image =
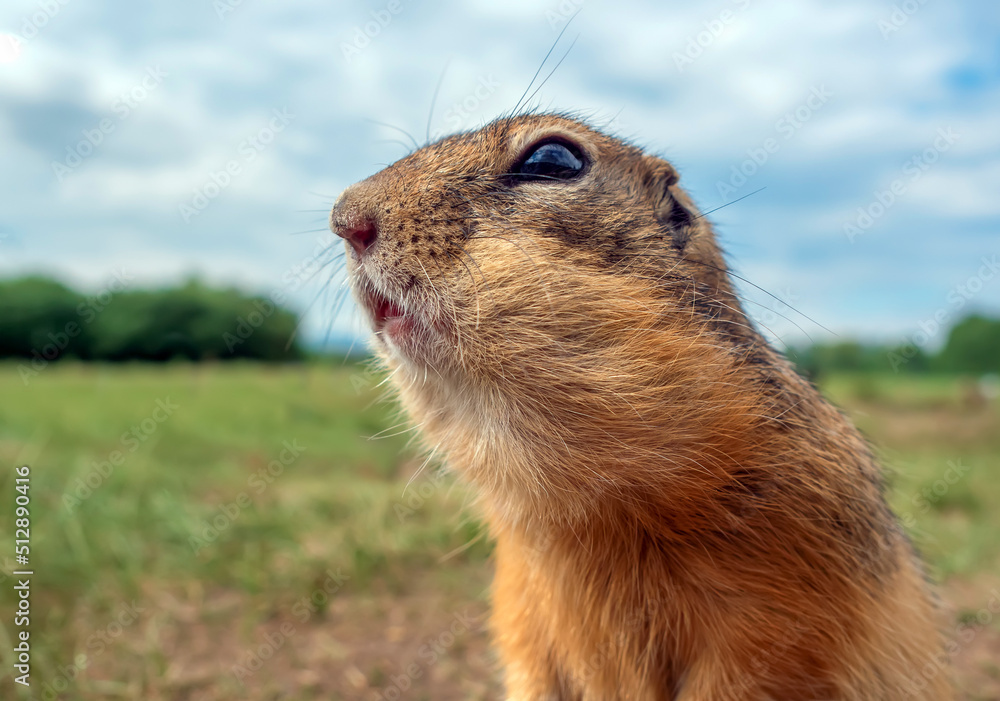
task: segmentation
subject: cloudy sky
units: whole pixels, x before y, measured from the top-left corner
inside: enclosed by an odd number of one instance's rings
[[[265,3],[258,0],[184,0],[167,4],[100,0],[6,0],[0,17],[0,276],[46,271],[84,289],[97,290],[121,269],[139,286],[170,283],[189,275],[262,292],[283,288],[301,312],[319,295],[306,320],[314,340],[331,324],[323,274],[300,286],[299,270],[324,243],[325,211],[343,188],[405,154],[403,128],[423,142],[435,84],[444,76],[430,134],[475,128],[514,105],[569,17],[575,16],[553,56],[572,50],[534,99],[541,108],[576,111],[674,161],[703,211],[761,191],[711,215],[743,284],[752,316],[785,340],[853,336],[898,341],[930,328],[928,344],[942,341],[931,320],[952,320],[974,308],[1000,314],[1000,6],[993,0],[843,0],[678,2],[577,0],[425,3],[404,0],[346,3]],[[349,316],[334,323],[339,332],[358,327]]]

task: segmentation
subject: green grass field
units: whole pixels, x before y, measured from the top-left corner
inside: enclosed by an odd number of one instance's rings
[[[71,699],[433,699],[496,698],[499,687],[483,621],[487,606],[490,548],[467,505],[468,494],[423,462],[393,407],[378,401],[380,377],[359,366],[166,365],[150,366],[53,365],[24,385],[13,364],[0,366],[0,504],[0,564],[0,698]],[[956,667],[969,699],[1000,699],[1000,618],[988,608],[1000,585],[1000,419],[998,402],[982,400],[963,381],[944,378],[839,376],[823,387],[875,442],[891,471],[892,502],[938,577],[956,621],[976,633],[957,652]],[[31,466],[31,695],[13,681],[13,539],[14,466]]]

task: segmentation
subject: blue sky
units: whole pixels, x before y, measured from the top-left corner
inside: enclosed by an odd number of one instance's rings
[[[394,124],[424,139],[434,86],[444,77],[430,133],[475,128],[514,105],[568,17],[578,12],[555,55],[577,40],[563,63],[534,99],[538,107],[579,112],[673,161],[704,211],[767,188],[711,215],[738,274],[784,301],[742,284],[751,315],[783,340],[833,340],[835,335],[899,341],[974,309],[1000,314],[1000,5],[992,1],[905,0],[782,3],[748,0],[695,3],[580,1],[293,3],[226,0],[132,3],[117,0],[14,0],[0,10],[0,276],[47,271],[79,287],[97,291],[120,269],[139,286],[175,282],[190,274],[260,292],[283,288],[301,312],[320,294],[307,316],[307,334],[316,339],[332,322],[339,333],[361,328],[351,313],[333,322],[322,289],[325,273],[301,285],[299,270],[322,242],[326,210],[342,189],[403,155],[402,134],[375,122]],[[916,339],[933,347],[944,339],[943,331]]]

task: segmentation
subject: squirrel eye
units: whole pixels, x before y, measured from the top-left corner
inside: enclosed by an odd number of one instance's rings
[[[583,156],[580,151],[571,145],[559,142],[548,142],[540,145],[530,152],[520,165],[514,169],[515,173],[526,176],[530,179],[547,180],[551,179],[568,180],[580,174],[584,168]]]

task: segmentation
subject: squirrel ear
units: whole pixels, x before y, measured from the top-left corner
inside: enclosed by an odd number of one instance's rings
[[[654,208],[654,215],[661,226],[671,237],[674,246],[680,254],[684,252],[694,232],[697,215],[693,204],[684,192],[677,187],[679,176],[676,170],[668,163],[661,159],[650,157],[650,185]]]
[[[712,289],[722,292],[730,290],[726,264],[707,220],[702,216],[689,196],[678,184],[679,177],[676,170],[663,159],[648,157],[648,172],[650,190],[654,208],[654,215],[663,232],[670,236],[670,240],[679,257],[695,264],[691,269],[691,274],[696,280]]]

